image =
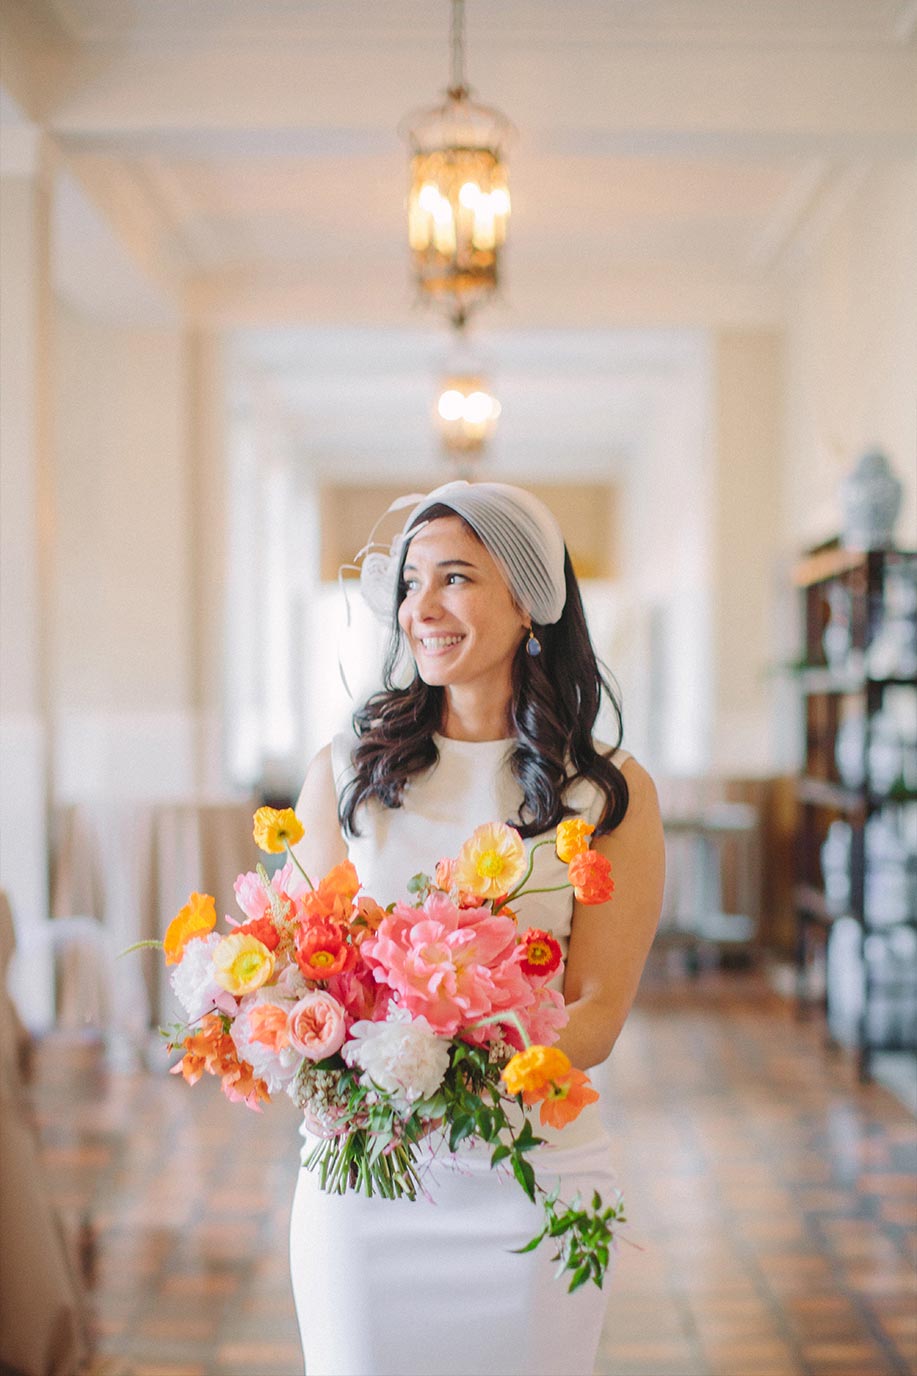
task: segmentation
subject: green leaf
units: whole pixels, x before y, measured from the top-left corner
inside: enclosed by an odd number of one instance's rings
[[[464,1115],[456,1118],[453,1122],[450,1134],[450,1150],[454,1153],[460,1143],[472,1133],[474,1128],[474,1123],[472,1117]]]
[[[583,1285],[590,1277],[590,1270],[588,1264],[584,1264],[577,1267],[573,1272],[570,1283],[568,1287],[568,1293],[572,1293]]]
[[[516,1179],[529,1198],[534,1202],[535,1198],[535,1173],[530,1163],[526,1161],[520,1156],[513,1153],[512,1158],[512,1166]]]
[[[515,1249],[509,1249],[515,1254],[520,1255],[534,1251],[546,1235],[543,1231],[532,1239],[522,1247]]]
[[[501,1143],[494,1150],[491,1157],[491,1166],[492,1168],[511,1155],[511,1149],[505,1144]]]
[[[421,872],[417,872],[407,883],[407,891],[412,894],[419,894],[424,893],[431,888],[431,880],[429,876]]]

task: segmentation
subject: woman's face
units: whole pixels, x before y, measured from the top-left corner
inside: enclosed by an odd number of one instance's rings
[[[512,660],[528,628],[528,619],[515,603],[508,586],[492,556],[458,516],[436,518],[414,535],[407,552],[403,575],[405,594],[399,608],[399,621],[422,679],[432,686],[459,687],[473,684],[509,695]]]

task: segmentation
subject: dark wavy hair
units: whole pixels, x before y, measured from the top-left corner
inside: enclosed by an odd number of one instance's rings
[[[506,819],[527,838],[552,829],[565,817],[576,812],[564,802],[568,788],[579,779],[591,780],[606,797],[596,834],[611,832],[623,819],[628,805],[628,786],[622,771],[594,748],[592,734],[604,691],[609,700],[617,723],[617,748],[623,733],[619,698],[599,666],[588,632],[577,579],[565,549],[566,602],[558,623],[532,627],[543,649],[539,656],[528,656],[525,639],[519,644],[512,667],[511,727],[517,740],[509,765],[524,794],[518,819]],[[384,689],[376,693],[353,715],[353,728],[358,739],[352,755],[354,774],[340,796],[340,822],[347,835],[359,835],[356,816],[360,805],[374,798],[387,808],[400,808],[407,780],[434,765],[440,756],[432,735],[443,728],[444,688],[426,684],[417,672],[407,688],[395,687],[394,677],[404,644],[396,613],[405,594],[402,572],[408,545],[406,541],[398,572],[395,614],[383,672]],[[423,522],[458,514],[444,504],[423,512]]]

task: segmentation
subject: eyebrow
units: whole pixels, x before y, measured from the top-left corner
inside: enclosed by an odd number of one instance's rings
[[[448,560],[438,561],[435,567],[438,568],[457,567],[473,569],[477,567],[471,562],[460,559],[446,559]],[[404,566],[404,571],[417,571],[417,566],[407,562]]]

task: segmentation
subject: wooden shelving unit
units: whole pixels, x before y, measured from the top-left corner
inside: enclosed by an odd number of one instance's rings
[[[870,819],[880,812],[884,823],[908,836],[907,821],[916,829],[917,790],[913,776],[902,775],[885,788],[871,776],[873,734],[889,688],[912,693],[917,720],[917,675],[872,676],[869,671],[872,650],[888,613],[886,594],[888,577],[917,582],[917,553],[900,550],[851,551],[832,542],[808,553],[795,569],[794,581],[801,594],[805,654],[797,667],[804,727],[804,760],[796,785],[797,814],[795,900],[797,927],[797,985],[801,1008],[810,1007],[809,973],[817,945],[828,943],[838,917],[854,918],[859,927],[859,958],[862,975],[862,1008],[855,1034],[861,1076],[868,1079],[872,1055],[887,1051],[917,1052],[917,961],[876,961],[875,952],[892,950],[875,942],[917,947],[903,928],[917,933],[917,853],[908,852],[905,881],[908,897],[906,912],[877,906],[867,836]],[[838,821],[849,841],[843,903],[827,891],[821,859],[831,823]],[[834,992],[828,978],[824,1001],[830,1027]],[[843,773],[838,762],[839,735],[847,729]],[[838,624],[843,648],[846,628],[846,652],[838,654]],[[833,630],[830,663],[824,645]],[[855,759],[862,742],[862,760]],[[917,615],[912,630],[917,639]]]

